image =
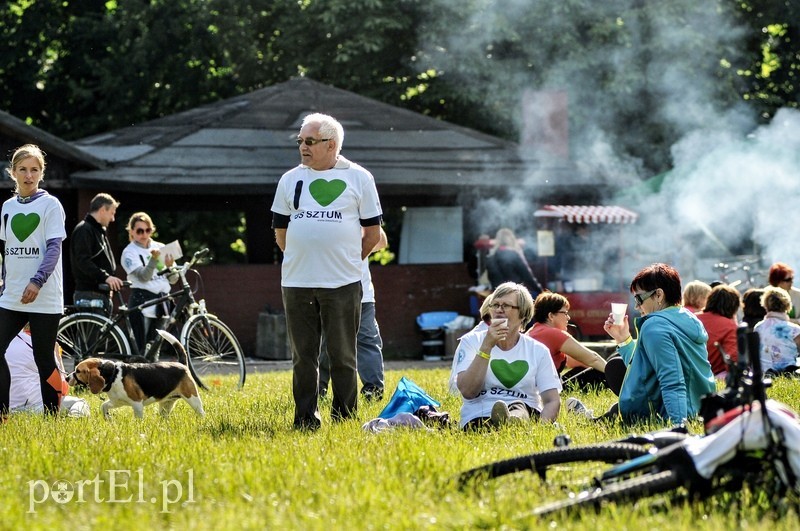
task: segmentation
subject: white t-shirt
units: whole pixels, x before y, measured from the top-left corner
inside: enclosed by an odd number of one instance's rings
[[[133,288],[143,289],[155,294],[170,292],[171,288],[168,278],[162,275],[158,275],[159,267],[154,270],[151,278],[146,281],[142,281],[138,276],[130,274],[135,270],[147,266],[151,258],[151,251],[163,248],[165,244],[151,240],[147,248],[143,247],[135,241],[131,241],[125,248],[122,253],[122,265]],[[156,305],[142,309],[142,314],[153,319],[156,315]],[[163,269],[163,257],[159,257],[159,266]]]
[[[26,304],[20,302],[23,292],[43,261],[47,240],[57,238],[66,239],[65,222],[65,214],[61,204],[56,198],[47,193],[28,203],[20,203],[14,196],[3,204],[0,216],[0,239],[5,240],[5,280],[0,297],[0,307],[15,311],[50,314],[61,314],[63,310],[63,293],[62,258],[60,254],[54,270],[42,287],[37,297],[33,302]]]
[[[38,369],[34,360],[30,335],[20,332],[11,342],[6,352],[6,359],[11,376],[9,408],[11,412],[42,412],[44,408],[41,392],[41,387]],[[69,387],[63,375],[63,367],[59,354],[54,352],[57,367],[62,371],[61,386],[63,394],[60,412],[72,417],[89,416],[89,406],[85,400],[64,395],[68,392]]]
[[[371,279],[371,275],[369,267],[369,262],[368,258],[363,260],[362,273],[362,304],[365,303],[375,302],[375,293],[373,284]]]
[[[362,228],[359,220],[379,217],[382,212],[373,176],[362,167],[340,156],[333,170],[318,171],[301,165],[285,173],[279,181],[272,207],[273,212],[290,217],[283,260],[281,286],[288,287],[336,288],[362,280],[363,261],[361,257]]]
[[[122,253],[122,265],[127,274],[132,287],[146,290],[156,294],[170,291],[170,285],[166,276],[158,275],[158,271],[164,267],[163,258],[159,258],[159,264],[153,273],[151,278],[145,281],[136,276],[130,274],[135,270],[147,266],[150,261],[152,250],[159,250],[164,247],[163,243],[158,242],[151,240],[148,247],[143,247],[133,240],[126,246]]]
[[[514,347],[505,352],[496,346],[492,349],[483,389],[477,398],[464,400],[461,410],[460,428],[473,419],[481,417],[490,417],[493,404],[499,400],[507,402],[521,401],[539,412],[542,408],[541,392],[555,388],[560,394],[562,387],[560,378],[556,372],[548,349],[541,343],[526,335],[520,335],[520,339]],[[486,331],[469,332],[462,337],[457,351],[454,371],[456,375],[468,369],[475,357],[486,335]]]

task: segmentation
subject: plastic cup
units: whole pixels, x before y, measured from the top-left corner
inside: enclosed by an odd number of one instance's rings
[[[628,304],[624,303],[611,303],[611,309],[613,317],[614,323],[618,325],[623,323],[624,317],[626,313]]]
[[[496,324],[505,325],[507,326],[508,320],[507,318],[496,318],[491,320],[492,325]]]

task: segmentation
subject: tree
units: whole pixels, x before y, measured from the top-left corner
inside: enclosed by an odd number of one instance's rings
[[[797,70],[800,64],[799,5],[792,0],[672,0],[560,0],[272,0],[12,0],[0,9],[0,107],[63,138],[72,139],[156,118],[303,75],[395,105],[515,140],[526,118],[519,113],[522,90],[568,90],[573,159],[608,179],[614,174],[649,175],[670,167],[670,146],[690,131],[705,127],[746,128],[752,115],[766,121],[782,106],[798,106]]]
[[[745,100],[757,108],[762,121],[768,121],[780,107],[797,108],[800,104],[800,30],[800,4],[791,0],[748,0],[739,3],[739,21],[748,27],[746,43],[749,63],[741,68],[739,74],[745,84],[742,94]]]

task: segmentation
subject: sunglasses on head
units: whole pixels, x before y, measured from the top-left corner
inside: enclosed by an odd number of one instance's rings
[[[318,139],[309,137],[304,139],[302,138],[296,138],[296,144],[299,146],[305,144],[309,146],[313,146],[320,142],[324,142],[330,140],[330,138],[322,139]]]
[[[139,228],[135,229],[136,234],[140,235],[153,233],[151,232],[154,230],[151,228]]]

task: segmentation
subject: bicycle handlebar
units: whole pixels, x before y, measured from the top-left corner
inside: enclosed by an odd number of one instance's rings
[[[165,268],[158,272],[158,275],[168,275],[176,273],[184,273],[190,269],[196,263],[201,259],[208,255],[210,251],[207,247],[198,251],[193,254],[191,260],[190,260],[179,266],[175,265]]]

